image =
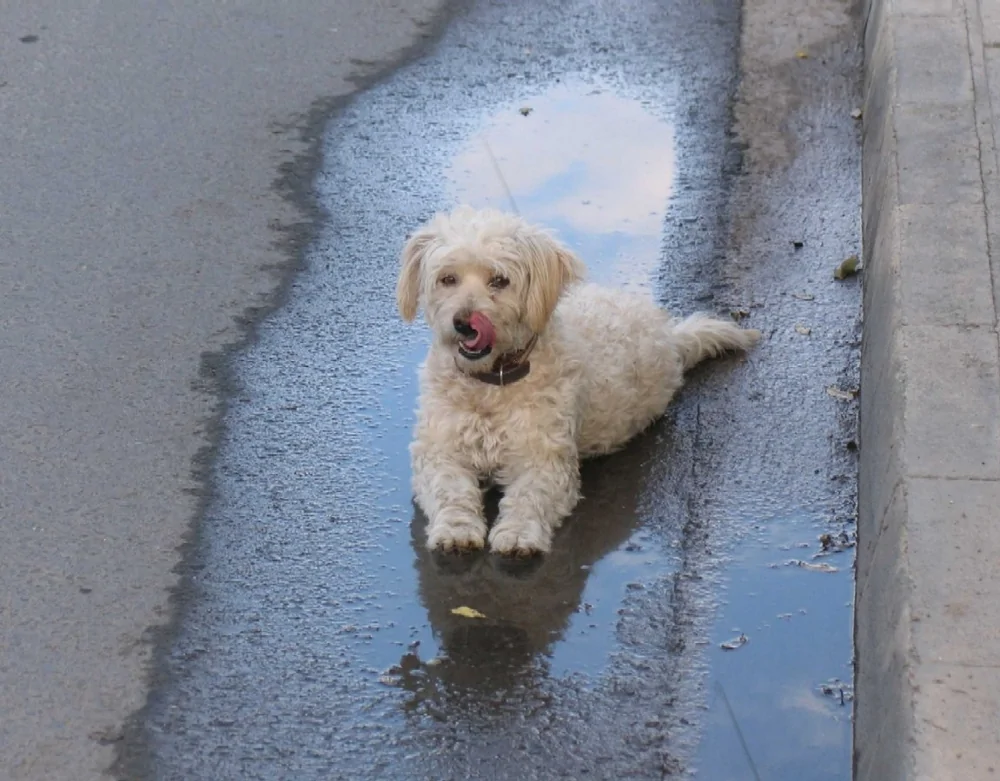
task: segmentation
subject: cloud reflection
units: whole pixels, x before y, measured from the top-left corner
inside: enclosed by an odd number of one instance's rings
[[[449,174],[457,201],[509,209],[509,200],[487,150],[486,140],[522,214],[531,220],[554,229],[585,258],[595,280],[630,286],[645,286],[659,259],[661,232],[674,177],[674,135],[672,126],[649,113],[640,102],[588,84],[564,82],[518,105],[508,105],[488,119],[483,130],[469,141],[452,163]],[[526,117],[520,108],[531,108]]]

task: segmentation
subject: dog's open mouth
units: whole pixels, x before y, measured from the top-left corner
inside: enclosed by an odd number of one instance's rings
[[[475,312],[470,316],[469,325],[476,333],[472,337],[459,341],[458,348],[460,355],[469,360],[478,360],[489,355],[492,351],[496,336],[493,324],[486,316],[479,312]]]
[[[460,342],[458,346],[458,353],[464,358],[470,360],[479,360],[489,355],[492,351],[492,346],[488,345],[478,350],[469,349],[464,342]]]

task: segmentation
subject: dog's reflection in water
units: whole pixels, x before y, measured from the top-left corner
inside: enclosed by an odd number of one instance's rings
[[[420,648],[413,647],[391,672],[398,684],[414,693],[407,707],[418,707],[443,718],[439,705],[461,701],[484,708],[497,707],[530,693],[547,676],[547,657],[567,628],[574,613],[581,608],[581,598],[593,564],[625,543],[638,527],[638,498],[657,454],[670,449],[662,426],[657,425],[619,454],[584,463],[582,473],[585,498],[557,534],[551,553],[530,559],[511,559],[484,552],[469,554],[432,553],[425,548],[426,517],[416,509],[411,528],[421,597],[441,650],[438,659],[421,658]],[[487,518],[494,519],[499,492],[493,489],[486,494]],[[468,618],[451,612],[456,607],[471,607],[486,618]]]

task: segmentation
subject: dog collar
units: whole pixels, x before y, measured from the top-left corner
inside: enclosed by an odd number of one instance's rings
[[[518,351],[501,355],[494,364],[494,368],[490,371],[485,372],[471,373],[472,377],[488,384],[503,387],[514,383],[526,377],[530,371],[530,363],[527,359],[537,343],[538,336],[535,334],[524,349]]]

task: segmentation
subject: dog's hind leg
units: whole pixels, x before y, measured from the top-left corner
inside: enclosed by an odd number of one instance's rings
[[[672,323],[672,338],[680,353],[685,370],[691,369],[701,361],[718,356],[728,351],[748,350],[758,342],[761,336],[759,331],[752,329],[743,329],[730,322],[699,313]]]

